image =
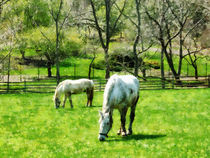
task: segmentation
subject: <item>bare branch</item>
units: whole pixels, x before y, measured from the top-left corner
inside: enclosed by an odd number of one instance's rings
[[[119,10],[117,11],[121,11],[120,12],[125,18],[129,19],[131,23],[137,27],[139,26],[135,23],[137,22],[134,22],[132,18],[129,16],[123,13],[119,6],[116,4],[115,3],[115,7]]]
[[[2,0],[0,3],[0,7],[6,4],[6,3],[10,1],[11,0]]]
[[[0,63],[2,63],[8,56],[12,54],[12,52],[13,48],[11,48],[8,54],[0,60]]]
[[[129,70],[125,65],[120,62],[117,63],[120,64],[122,66],[124,70],[131,74],[135,76],[135,73]],[[138,75],[137,77],[142,79],[145,80],[147,79],[143,77]]]
[[[204,17],[198,21],[193,27],[192,25],[192,28],[188,30],[188,31],[184,37],[183,39],[185,39],[189,34],[190,33],[204,20]]]
[[[98,31],[100,41],[103,48],[105,48],[104,39],[103,41],[102,31],[100,30],[102,30],[100,26],[99,25],[96,13],[95,4],[94,6],[93,0],[90,0],[91,5],[92,9],[92,13],[93,13],[95,23],[97,31]]]
[[[127,1],[128,0],[124,0],[124,3],[122,9],[118,10],[120,11],[120,13],[114,24],[113,29],[114,31],[116,27],[118,22],[124,11]],[[115,4],[116,4],[116,3],[115,2]]]
[[[145,49],[141,49],[143,50],[139,51],[139,54],[143,54],[141,53],[148,51],[153,45],[153,43],[149,43],[151,44]]]
[[[68,13],[65,17],[60,27],[59,32],[62,30],[65,23],[67,19],[68,17],[69,19],[71,9],[69,9]]]

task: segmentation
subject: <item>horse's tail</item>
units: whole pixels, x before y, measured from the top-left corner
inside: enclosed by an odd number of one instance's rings
[[[90,98],[93,99],[94,91],[94,84],[93,80],[90,80],[90,85],[91,83],[90,88]]]

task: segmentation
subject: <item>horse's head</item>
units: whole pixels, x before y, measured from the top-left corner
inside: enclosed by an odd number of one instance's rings
[[[110,113],[105,113],[105,114],[101,112],[99,112],[100,114],[100,121],[99,119],[100,127],[98,140],[99,139],[100,141],[104,141],[106,136],[107,137],[109,136],[107,135],[110,130],[112,126],[112,115],[111,117]]]
[[[55,108],[59,108],[61,102],[59,98],[55,98]]]

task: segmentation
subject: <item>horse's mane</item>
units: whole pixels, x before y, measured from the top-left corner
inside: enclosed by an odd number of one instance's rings
[[[109,103],[109,97],[110,99],[109,95],[110,96],[114,88],[115,83],[118,78],[118,75],[114,74],[116,75],[111,76],[111,77],[108,81],[105,88],[103,102],[103,106],[104,108],[107,103],[108,101]]]
[[[55,100],[56,99],[58,94],[58,90],[63,84],[63,82],[60,82],[56,88],[53,98],[54,102]]]

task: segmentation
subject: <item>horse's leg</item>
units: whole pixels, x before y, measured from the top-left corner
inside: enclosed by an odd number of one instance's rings
[[[128,135],[131,135],[132,133],[132,124],[134,120],[135,116],[135,112],[137,101],[138,103],[139,95],[134,103],[131,107],[130,118],[130,122],[128,131]]]
[[[117,135],[120,135],[122,131],[121,126],[117,133]]]
[[[121,126],[120,131],[122,136],[126,136],[126,130],[125,126],[126,120],[126,115],[128,108],[127,107],[121,110],[123,111],[120,111],[121,117]]]
[[[86,90],[87,98],[87,103],[86,107],[87,106],[89,105],[90,106],[92,106],[93,94],[93,89],[88,89]]]
[[[72,109],[73,107],[71,95],[70,93],[69,96],[68,96],[71,107]]]
[[[63,109],[65,106],[66,101],[67,97],[67,94],[64,95],[63,104]]]
[[[90,92],[90,106],[92,106],[93,97],[94,89],[91,89]]]

